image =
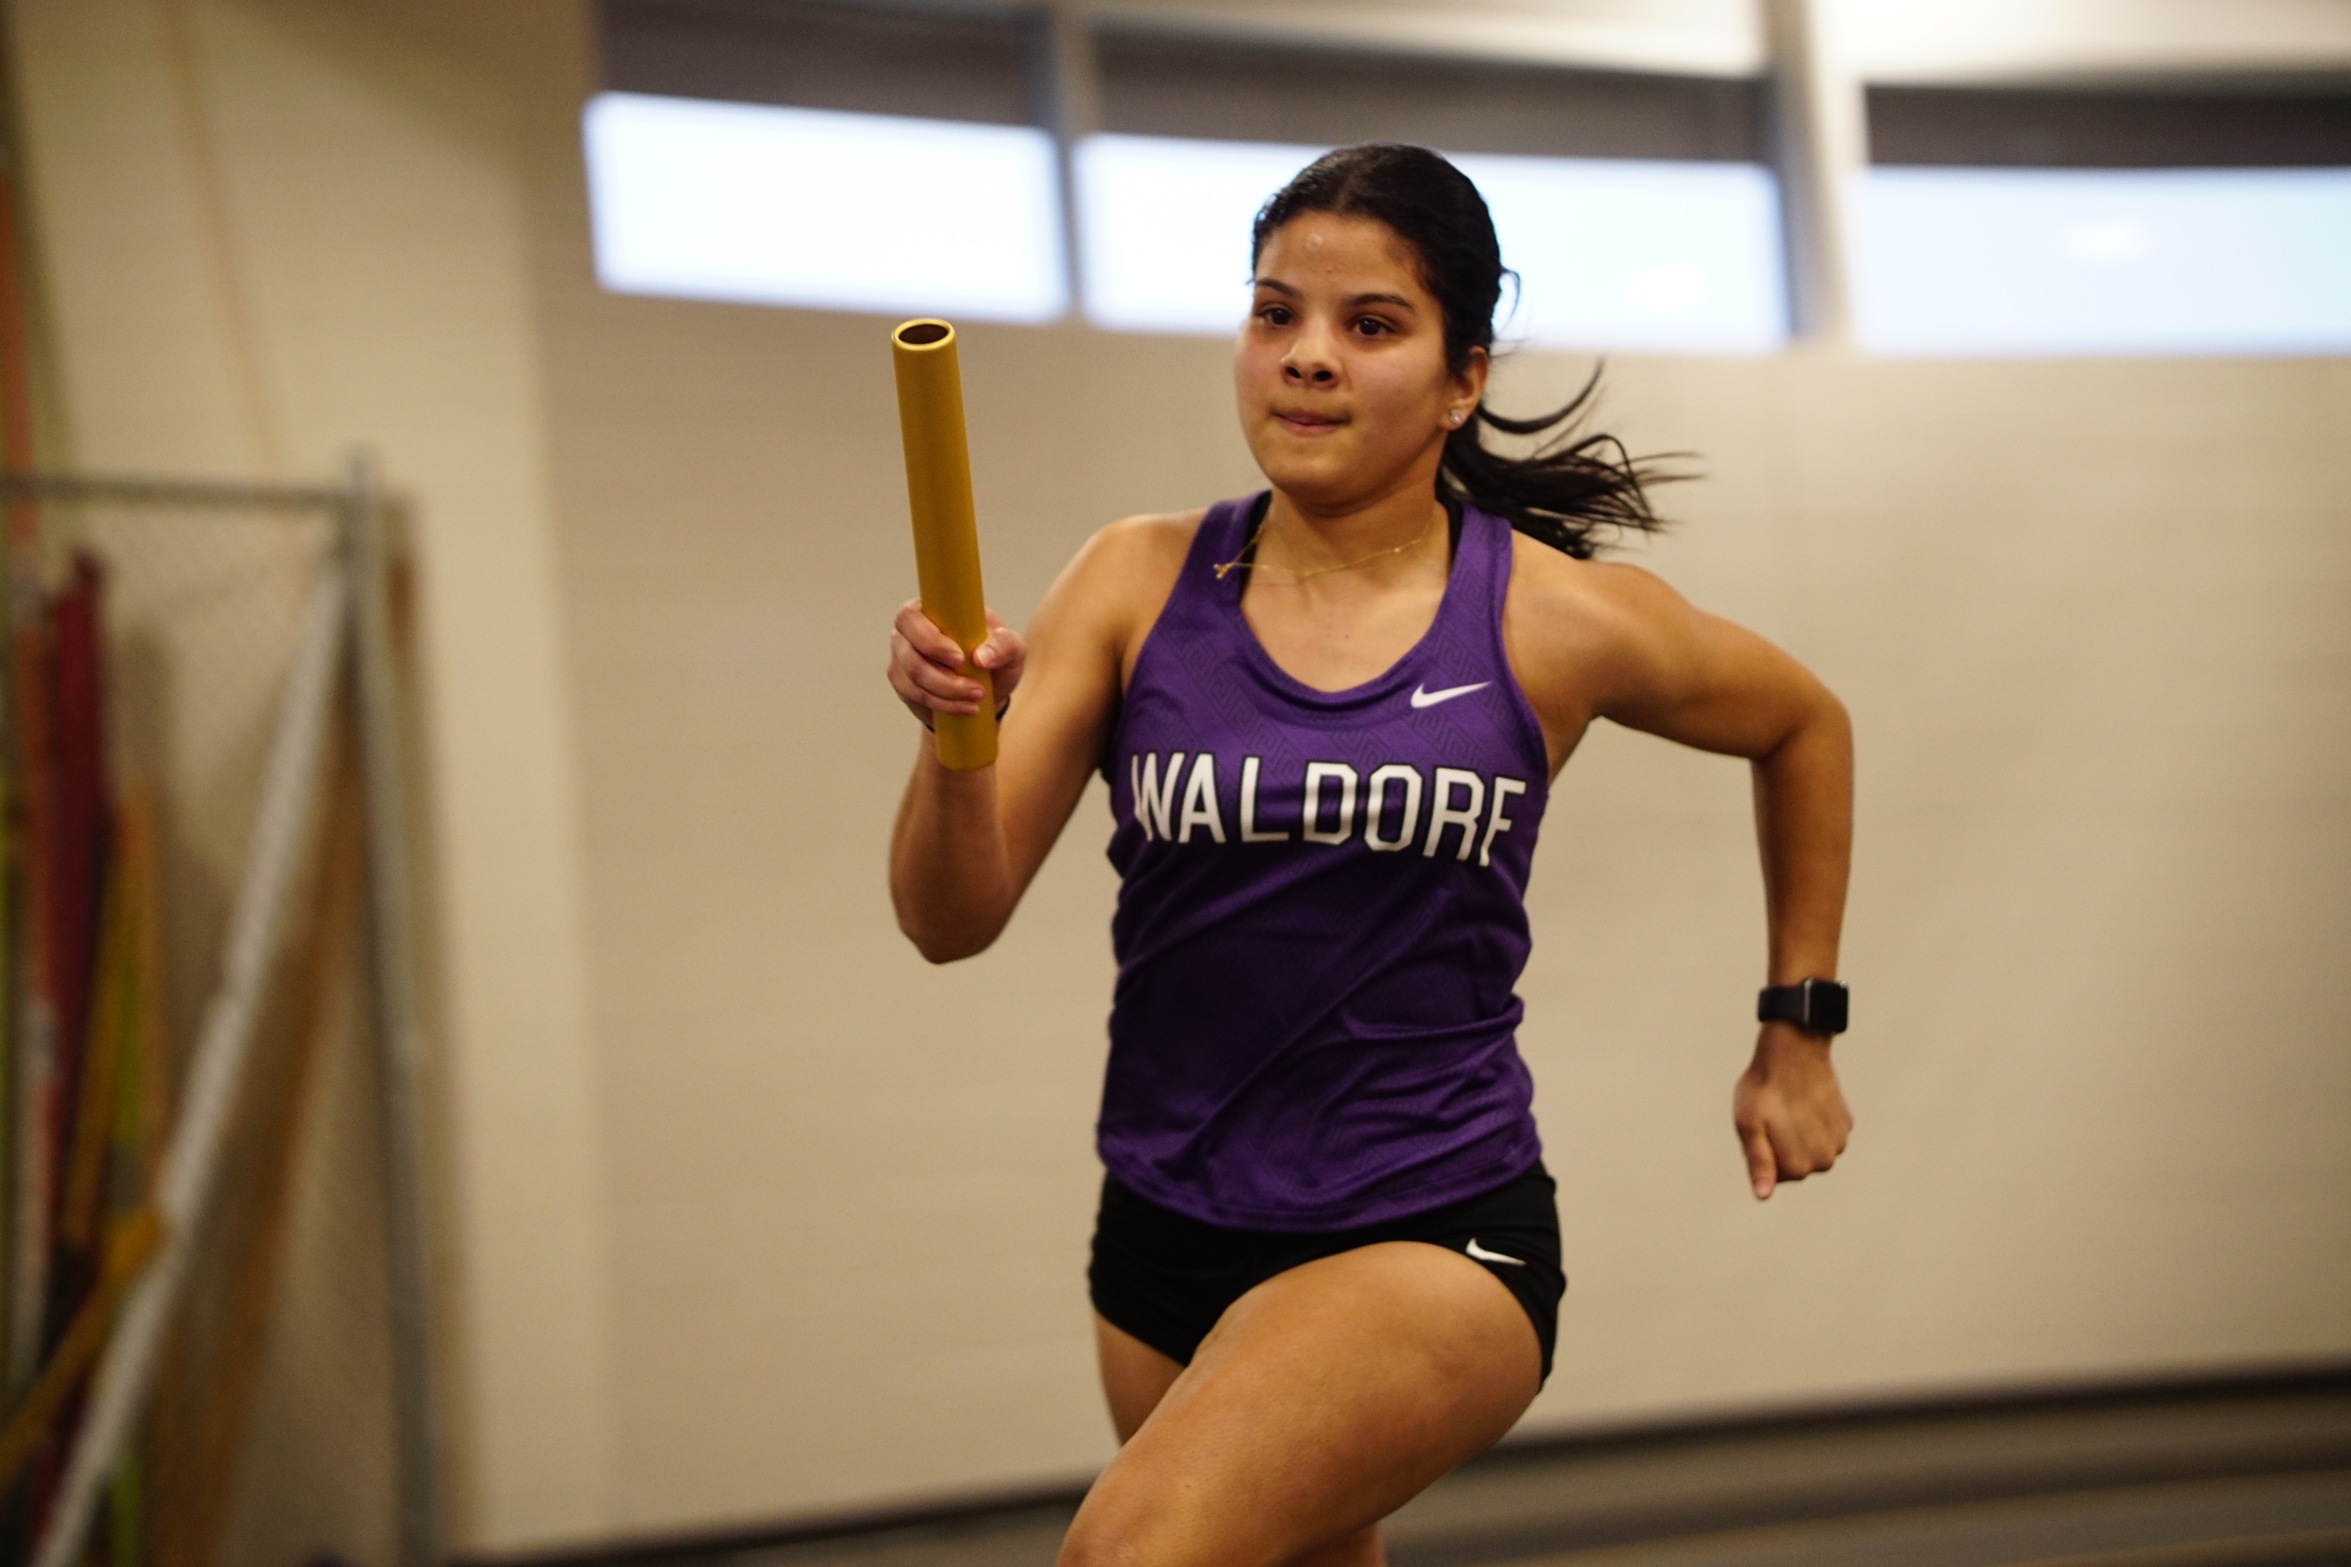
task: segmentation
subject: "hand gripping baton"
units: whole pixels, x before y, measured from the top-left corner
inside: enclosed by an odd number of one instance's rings
[[[988,636],[954,328],[944,320],[920,319],[901,324],[891,336],[921,603],[924,614],[964,650],[963,674],[980,682],[984,692],[977,715],[934,714],[935,747],[941,763],[950,770],[968,771],[991,765],[997,754],[996,704],[991,674],[971,664],[970,655]]]

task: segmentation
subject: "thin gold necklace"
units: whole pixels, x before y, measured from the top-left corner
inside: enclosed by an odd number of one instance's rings
[[[1278,564],[1261,562],[1251,558],[1250,551],[1261,542],[1263,523],[1253,530],[1241,553],[1232,560],[1212,566],[1215,576],[1220,581],[1229,573],[1237,569],[1274,571],[1286,575],[1294,585],[1323,575],[1351,569],[1411,550],[1425,540],[1434,526],[1435,513],[1415,536],[1403,543],[1351,560],[1302,571]]]

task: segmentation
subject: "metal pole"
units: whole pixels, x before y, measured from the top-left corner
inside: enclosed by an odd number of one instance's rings
[[[432,1345],[426,1214],[421,1173],[418,1073],[422,1056],[414,961],[402,714],[389,622],[389,575],[385,509],[370,461],[363,453],[352,458],[342,503],[343,541],[355,590],[354,657],[366,812],[370,955],[387,1215],[397,1457],[400,1561],[403,1567],[440,1567],[444,1550],[440,1495],[440,1451]]]
[[[1062,240],[1070,319],[1083,320],[1086,287],[1076,155],[1079,143],[1101,127],[1098,69],[1090,17],[1072,0],[1058,0],[1039,18],[1040,116],[1055,138],[1062,191]]]
[[[1771,76],[1774,158],[1781,187],[1793,322],[1796,334],[1835,348],[1850,344],[1852,328],[1847,239],[1847,191],[1866,159],[1866,113],[1862,86],[1840,50],[1833,17],[1822,0],[1766,0],[1763,7]]]
[[[348,496],[342,487],[297,486],[124,474],[99,475],[8,470],[0,472],[0,495],[8,498],[178,507],[186,509],[238,512],[267,511],[305,515],[340,512]]]

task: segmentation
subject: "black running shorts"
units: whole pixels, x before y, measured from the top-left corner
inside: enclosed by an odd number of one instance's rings
[[[1091,1302],[1104,1320],[1185,1365],[1225,1310],[1255,1285],[1304,1263],[1375,1243],[1410,1240],[1437,1245],[1475,1259],[1505,1285],[1526,1312],[1540,1342],[1543,1378],[1547,1379],[1554,1359],[1559,1304],[1566,1286],[1553,1180],[1540,1166],[1497,1189],[1443,1208],[1361,1228],[1304,1234],[1241,1230],[1203,1223],[1149,1201],[1109,1176],[1104,1180],[1089,1270]]]

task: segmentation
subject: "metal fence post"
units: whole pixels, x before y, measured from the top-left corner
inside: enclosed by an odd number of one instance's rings
[[[421,1168],[419,1073],[422,1053],[414,955],[402,710],[390,628],[389,540],[383,496],[366,454],[352,457],[342,507],[344,540],[354,591],[354,664],[366,810],[372,1003],[379,1064],[397,1447],[400,1562],[403,1567],[439,1567],[444,1554],[426,1217]]]

